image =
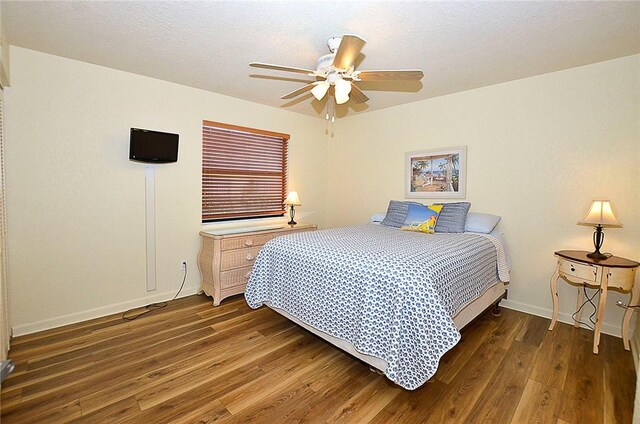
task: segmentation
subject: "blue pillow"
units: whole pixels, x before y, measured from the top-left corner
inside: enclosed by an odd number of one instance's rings
[[[386,215],[384,219],[381,223],[381,225],[399,228],[404,224],[408,211],[408,205],[415,203],[413,202],[400,201],[390,200]]]
[[[467,215],[471,205],[469,202],[456,202],[454,203],[445,203],[436,223],[435,232],[438,233],[461,233],[465,231],[465,226]]]

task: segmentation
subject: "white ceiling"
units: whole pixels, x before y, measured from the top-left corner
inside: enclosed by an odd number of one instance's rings
[[[640,52],[640,2],[535,1],[531,2],[405,2],[353,1],[345,2],[287,1],[131,2],[44,1],[2,1],[3,29],[10,44],[152,77],[310,115],[323,116],[323,105],[307,94],[293,101],[280,100],[280,96],[303,85],[304,75],[250,68],[247,63],[257,61],[314,69],[316,58],[327,53],[326,38],[347,33],[357,34],[368,41],[357,61],[359,70],[421,68],[426,75],[421,82],[389,83],[357,83],[371,99],[366,105],[344,104],[337,114],[359,113],[629,55]]]

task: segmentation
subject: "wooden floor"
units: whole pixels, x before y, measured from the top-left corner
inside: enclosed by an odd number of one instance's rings
[[[248,309],[242,297],[230,298],[214,309],[209,298],[193,296],[171,302],[168,307],[128,323],[116,315],[13,339],[10,356],[18,365],[1,389],[1,423],[53,423],[64,422],[113,423],[307,422],[384,423],[530,423],[631,423],[635,376],[631,353],[623,350],[621,340],[603,334],[599,356],[591,353],[592,333],[560,323],[553,332],[547,331],[549,320],[505,309],[499,318],[487,313],[464,330],[461,343],[445,355],[434,378],[416,391],[403,390],[382,376],[370,372],[369,367],[295,325],[265,307],[255,310]]]

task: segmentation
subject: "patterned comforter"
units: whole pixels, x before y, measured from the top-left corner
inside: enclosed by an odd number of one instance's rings
[[[315,328],[350,342],[359,352],[384,359],[387,363],[386,376],[406,389],[416,389],[435,374],[440,358],[460,340],[460,334],[451,317],[499,280],[507,282],[509,277],[503,246],[497,238],[484,234],[461,233],[447,234],[443,233],[429,234],[409,232],[378,225],[368,224],[318,231],[295,233],[275,238],[263,246],[256,260],[245,294],[247,302],[253,309],[265,304],[282,309]]]

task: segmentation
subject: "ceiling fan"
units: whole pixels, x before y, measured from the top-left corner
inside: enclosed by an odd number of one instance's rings
[[[281,97],[281,99],[291,99],[310,91],[317,100],[323,99],[331,87],[334,87],[333,93],[337,104],[343,104],[350,100],[356,103],[363,103],[370,99],[357,87],[356,82],[365,81],[386,81],[390,80],[413,81],[419,81],[424,75],[422,70],[389,70],[355,71],[354,61],[366,43],[365,40],[355,35],[345,35],[341,37],[332,37],[326,42],[331,53],[320,57],[317,61],[315,70],[256,62],[249,63],[252,67],[299,73],[313,77],[317,80],[312,82]]]

